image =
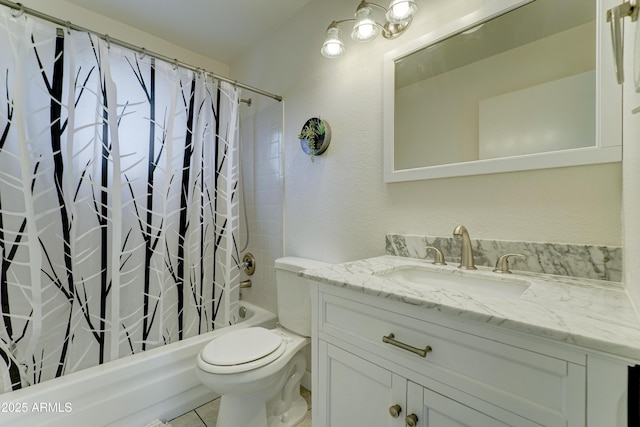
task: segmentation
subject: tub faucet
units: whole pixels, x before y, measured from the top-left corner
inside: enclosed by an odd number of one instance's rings
[[[467,270],[474,270],[478,269],[475,267],[471,243],[469,235],[467,230],[465,226],[459,225],[454,229],[453,234],[454,238],[462,240],[461,261],[459,268]]]

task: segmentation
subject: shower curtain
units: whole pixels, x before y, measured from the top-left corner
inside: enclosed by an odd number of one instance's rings
[[[238,257],[234,238],[238,227],[238,149],[238,90],[231,85],[154,58],[118,47],[91,34],[62,28],[0,8],[0,228],[0,390],[14,390],[215,329],[231,322],[230,314],[237,303]]]

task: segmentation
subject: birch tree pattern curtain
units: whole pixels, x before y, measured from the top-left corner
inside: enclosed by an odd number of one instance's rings
[[[238,264],[234,236],[238,228],[237,185],[238,179],[237,138],[239,93],[233,86],[156,59],[109,44],[93,35],[56,27],[27,16],[15,17],[5,8],[0,9],[0,291],[0,388],[10,391],[228,325],[234,304],[233,289],[238,283]]]

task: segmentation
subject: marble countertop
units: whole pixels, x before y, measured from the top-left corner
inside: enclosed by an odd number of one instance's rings
[[[640,362],[640,323],[622,283],[515,271],[510,276],[493,273],[489,267],[480,267],[475,271],[464,271],[453,265],[435,266],[430,261],[396,256],[381,256],[362,260],[329,266],[324,268],[304,271],[302,276],[313,280],[370,295],[422,307],[461,317],[603,352]],[[486,295],[479,292],[469,293],[391,279],[383,276],[391,271],[415,267],[450,275],[464,275],[501,281],[527,281],[529,286],[522,295],[514,297],[502,297]]]

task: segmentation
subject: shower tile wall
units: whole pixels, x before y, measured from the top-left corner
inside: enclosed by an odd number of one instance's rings
[[[241,121],[240,125],[242,150],[242,164],[245,181],[245,199],[247,206],[250,239],[247,251],[253,253],[256,259],[256,272],[251,278],[253,287],[241,290],[241,298],[270,310],[276,313],[276,295],[274,261],[283,255],[283,183],[282,146],[283,132],[282,107],[278,102],[251,115],[255,107],[241,106]],[[245,218],[241,216],[241,236],[239,244],[240,249],[246,241]],[[243,274],[242,280],[248,277]],[[245,214],[241,209],[241,215]]]

